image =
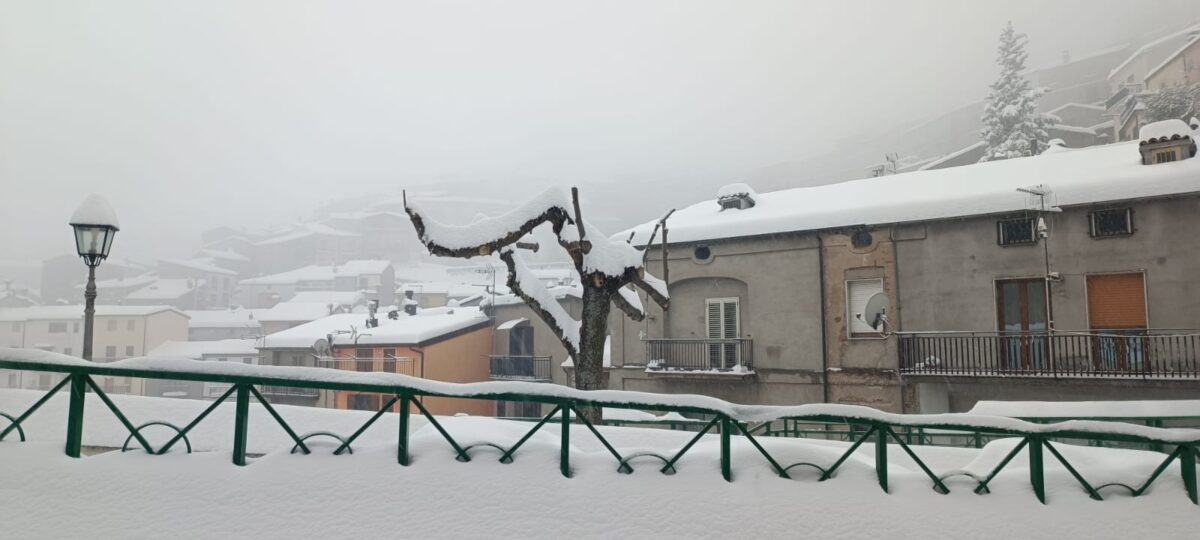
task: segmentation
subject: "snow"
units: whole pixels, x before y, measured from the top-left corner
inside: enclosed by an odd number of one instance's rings
[[[189,328],[226,328],[230,327],[251,328],[258,328],[262,325],[255,319],[255,312],[263,310],[239,309],[228,309],[224,310],[190,310],[183,312],[190,317]]]
[[[560,301],[568,297],[572,297],[578,299],[582,297],[582,287],[578,284],[567,286],[553,286],[547,288],[547,292],[555,299]],[[523,303],[520,297],[513,294],[499,294],[494,297],[485,297],[482,303],[486,305],[500,306],[515,305]]]
[[[388,413],[357,440],[350,455],[332,456],[335,443],[311,438],[312,455],[290,454],[291,442],[259,405],[252,403],[248,450],[261,456],[244,468],[231,465],[232,403],[222,406],[194,429],[191,440],[199,452],[149,456],[137,450],[72,459],[62,454],[66,398],[59,394],[27,421],[32,443],[0,442],[0,500],[5,501],[3,530],[18,538],[119,538],[158,536],[246,538],[341,537],[350,532],[363,537],[465,538],[858,538],[884,531],[894,538],[1191,538],[1200,525],[1200,513],[1186,498],[1177,463],[1168,468],[1142,497],[1132,498],[1119,489],[1105,489],[1105,502],[1093,502],[1061,465],[1046,455],[1047,506],[1040,504],[1030,489],[1024,450],[990,483],[991,493],[976,496],[972,479],[950,478],[948,496],[935,493],[915,463],[894,446],[889,454],[890,495],[879,488],[873,467],[873,445],[865,442],[828,482],[816,482],[816,473],[804,468],[791,469],[792,480],[779,478],[744,437],[732,437],[732,483],[721,479],[718,436],[705,436],[678,462],[675,475],[658,474],[659,460],[633,459],[634,474],[618,474],[615,461],[583,425],[570,425],[571,478],[563,478],[558,468],[560,426],[549,422],[530,438],[509,464],[498,463],[499,451],[484,446],[472,450],[470,463],[459,463],[440,435],[418,415],[412,418],[409,467],[396,464],[397,415]],[[1055,445],[1094,484],[1147,478],[1164,456],[1152,452]],[[914,451],[937,472],[965,471],[977,475],[993,469],[1017,441],[1006,438],[981,449],[914,447]],[[673,455],[695,434],[688,431],[598,426],[598,430],[625,456],[640,452]],[[532,427],[529,422],[448,416],[438,421],[463,445],[486,441],[509,447]],[[849,446],[843,442],[759,437],[758,441],[784,466],[799,461],[831,465]],[[159,418],[181,425],[195,416],[207,402],[112,396],[135,424]],[[324,429],[348,436],[370,413],[275,406],[300,434]],[[125,431],[95,397],[89,394],[83,436],[86,445],[120,446]],[[38,398],[34,392],[0,391],[0,407],[7,411]],[[149,428],[145,433],[155,447],[173,434],[166,428]]]
[[[361,291],[303,291],[295,294],[287,303],[310,303],[333,304],[336,306],[352,306],[366,302],[366,295]]]
[[[74,212],[71,217],[69,223],[73,225],[86,225],[109,226],[119,230],[119,222],[110,204],[104,196],[97,194],[90,194]]]
[[[1159,64],[1149,70],[1144,79],[1148,81],[1152,77],[1170,64],[1187,50],[1198,43],[1200,43],[1200,36],[1191,37],[1185,44],[1175,51],[1171,53]]]
[[[224,275],[237,276],[236,272],[216,265],[212,259],[202,258],[195,258],[191,259],[160,259],[160,264],[172,265],[199,271],[207,273]]]
[[[255,340],[247,339],[224,339],[226,340],[203,341],[167,341],[150,351],[149,356],[165,358],[183,358],[195,360],[202,360],[206,356],[258,356],[258,351]]]
[[[1160,142],[1174,138],[1187,137],[1191,137],[1193,134],[1192,130],[1188,124],[1178,119],[1169,119],[1148,124],[1141,127],[1139,131],[1139,138],[1143,144],[1147,143]]]
[[[233,250],[220,250],[210,248],[199,251],[202,255],[213,259],[234,261],[237,262],[250,262],[250,259],[243,255]]]
[[[175,300],[205,285],[204,279],[178,278],[159,278],[154,283],[136,290],[126,296],[124,300]]]
[[[1200,418],[1200,400],[1145,400],[1143,401],[1077,401],[1055,402],[1021,401],[980,401],[968,412],[975,414],[1021,418],[1155,418]]]
[[[717,198],[719,200],[730,198],[745,197],[753,201],[758,196],[752,187],[744,183],[734,183],[723,186],[718,189]]]
[[[334,267],[334,277],[355,277],[384,274],[391,265],[391,262],[386,260],[353,260]]]
[[[309,223],[297,227],[293,230],[255,243],[255,245],[262,246],[281,244],[314,236],[353,237],[359,237],[357,233],[340,230],[326,225],[314,223]]]
[[[331,310],[335,310],[340,306],[335,304],[331,306],[329,302],[294,302],[290,301],[280,303],[268,309],[257,310],[257,318],[261,321],[284,321],[288,322],[303,321],[313,321],[331,315]]]
[[[559,329],[564,340],[571,344],[575,351],[579,351],[581,323],[570,315],[551,292],[527,266],[521,254],[509,248],[505,248],[511,254],[512,264],[512,278],[515,282],[515,286],[527,297],[536,302],[554,321],[553,325]]]
[[[643,409],[669,407],[707,414],[722,414],[741,422],[763,422],[782,418],[819,415],[886,423],[897,426],[922,426],[952,429],[997,429],[1052,435],[1056,433],[1080,431],[1149,438],[1166,442],[1185,443],[1200,443],[1200,429],[1155,428],[1119,422],[1074,420],[1049,424],[1034,423],[1014,418],[963,413],[925,414],[895,414],[861,406],[837,404],[809,404],[785,406],[734,404],[714,397],[688,394],[661,394],[616,390],[583,391],[564,386],[532,382],[494,381],[471,383],[451,383],[382,372],[358,372],[332,369],[285,366],[265,366],[144,357],[137,357],[104,364],[105,368],[197,373],[228,376],[246,376],[337,384],[356,384],[389,387],[401,386],[426,394],[452,397],[465,396],[484,398],[516,393],[551,398],[585,400],[602,406]],[[88,361],[52,352],[24,349],[0,348],[0,360],[72,367],[95,366]]]
[[[504,322],[496,326],[496,330],[510,330],[515,327],[523,323],[528,322],[528,318],[520,317],[518,318],[512,319]]]
[[[35,306],[16,308],[0,308],[0,321],[65,320],[75,320],[82,319],[85,307],[81,305],[58,305],[54,306]],[[146,316],[165,311],[174,311],[183,315],[183,312],[169,306],[95,305],[96,317],[115,316]]]
[[[377,318],[380,326],[366,329],[366,315],[357,313],[339,314],[323,317],[301,325],[266,336],[261,348],[307,348],[312,346],[315,342],[339,331],[356,331],[356,339],[346,335],[335,336],[334,345],[344,345],[351,342],[362,345],[418,345],[458,331],[489,324],[489,318],[476,307],[460,307],[455,309],[433,308],[420,310],[415,316],[400,312],[398,319],[392,320],[381,314]]]
[[[1055,191],[1060,207],[1120,200],[1200,192],[1200,158],[1153,166],[1142,165],[1137,141],[1133,141],[1044,155],[917,172],[759,194],[755,207],[735,212],[723,212],[710,200],[676,211],[670,219],[670,241],[689,242],[817,230],[847,226],[914,222],[1027,210],[1027,197],[1016,189],[1035,184],[1045,184]],[[634,245],[646,244],[656,220],[635,227]],[[611,237],[622,241],[631,235],[628,229]]]
[[[325,281],[332,282],[334,278],[334,271],[332,266],[310,265],[293,270],[264,276],[241,280],[238,284],[247,285],[282,285],[293,284],[303,281]]]

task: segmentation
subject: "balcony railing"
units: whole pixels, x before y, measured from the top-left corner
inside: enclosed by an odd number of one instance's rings
[[[993,332],[909,333],[899,334],[899,360],[901,373],[915,375],[1010,376],[1108,378],[1200,378],[1200,332],[1151,330],[1105,331],[1007,334]]]
[[[319,357],[317,363],[318,367],[323,367],[343,370],[365,372],[378,372],[397,373],[412,376],[416,376],[413,359],[409,357],[368,358],[362,357]]]
[[[551,381],[551,356],[523,355],[497,355],[490,357],[490,379],[497,380]]]
[[[645,339],[646,347],[647,369],[651,371],[691,371],[728,372],[732,373],[753,371],[752,352],[752,339],[735,338],[733,339]]]

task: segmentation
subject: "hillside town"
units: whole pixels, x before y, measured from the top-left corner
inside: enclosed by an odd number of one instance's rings
[[[1063,51],[1055,63],[1029,63],[1031,38],[1011,19],[981,40],[995,46],[993,80],[972,103],[939,103],[934,112],[892,126],[845,119],[847,128],[772,164],[691,175],[665,172],[658,183],[636,175],[604,182],[558,180],[549,185],[448,175],[431,182],[388,181],[386,189],[356,189],[347,178],[283,186],[253,219],[230,210],[252,196],[232,192],[195,236],[152,245],[142,217],[159,195],[125,203],[100,183],[90,192],[57,194],[83,203],[61,220],[56,256],[0,262],[0,479],[0,503],[19,502],[12,537],[146,537],[164,534],[178,516],[188,517],[183,537],[267,537],[332,534],[549,538],[624,536],[609,519],[636,537],[864,537],[857,525],[939,520],[941,496],[986,495],[992,507],[957,498],[941,537],[1059,537],[1139,534],[1172,538],[1194,533],[1200,492],[1200,210],[1200,18],[1108,36],[1102,49]],[[798,504],[841,520],[801,529],[774,516]],[[726,510],[751,522],[745,528],[705,505],[719,493],[738,495]],[[793,480],[833,481],[838,491],[795,494]],[[574,505],[592,505],[603,519],[563,517]],[[1121,498],[1110,515],[1085,504]],[[60,523],[45,514],[82,509]],[[315,497],[300,481],[337,495]],[[926,534],[905,524],[901,539]],[[137,233],[138,251],[122,242]]]

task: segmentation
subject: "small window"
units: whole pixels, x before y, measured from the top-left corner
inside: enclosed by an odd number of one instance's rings
[[[127,357],[131,357],[135,355],[135,350],[134,346],[126,346],[125,349],[125,356]]]
[[[998,222],[998,240],[999,244],[1004,246],[1011,245],[1023,245],[1035,243],[1035,218],[1020,218],[1022,219],[1004,220]]]
[[[1132,211],[1128,208],[1118,209],[1101,210],[1089,212],[1090,224],[1091,237],[1107,237],[1133,234],[1132,221]]]
[[[871,246],[873,242],[873,236],[868,230],[858,230],[851,234],[851,242],[854,248],[865,248]]]
[[[105,351],[105,358],[109,360],[115,359],[117,354],[116,346],[106,346]]]
[[[865,280],[852,280],[846,281],[848,333],[850,338],[867,337],[880,337],[880,332],[870,326],[869,321],[858,317],[865,312],[867,301],[874,295],[883,292],[883,279],[867,279]]]
[[[713,255],[711,249],[705,245],[700,245],[693,248],[693,259],[697,262],[704,263],[711,262]]]
[[[48,324],[48,329],[49,333],[65,333],[67,330],[67,324],[60,322],[52,322]]]
[[[356,370],[362,372],[369,372],[374,371],[374,366],[373,349],[365,348],[356,349]]]
[[[1156,152],[1153,154],[1154,164],[1163,163],[1176,161],[1176,152],[1172,149],[1173,150],[1168,150]]]
[[[117,320],[115,319],[109,319],[107,322],[107,330],[110,331],[116,331],[117,329]]]

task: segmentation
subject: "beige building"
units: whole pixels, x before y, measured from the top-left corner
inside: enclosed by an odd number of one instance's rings
[[[127,306],[97,305],[93,331],[93,361],[100,363],[144,355],[167,340],[186,341],[188,334],[188,317],[183,312],[168,306]],[[83,305],[0,309],[0,345],[9,347],[39,349],[74,356],[82,355],[83,331]],[[46,389],[61,380],[61,375],[7,371],[0,374],[0,386]],[[103,378],[99,381],[108,391],[142,395],[145,381],[139,379],[119,378]]]

